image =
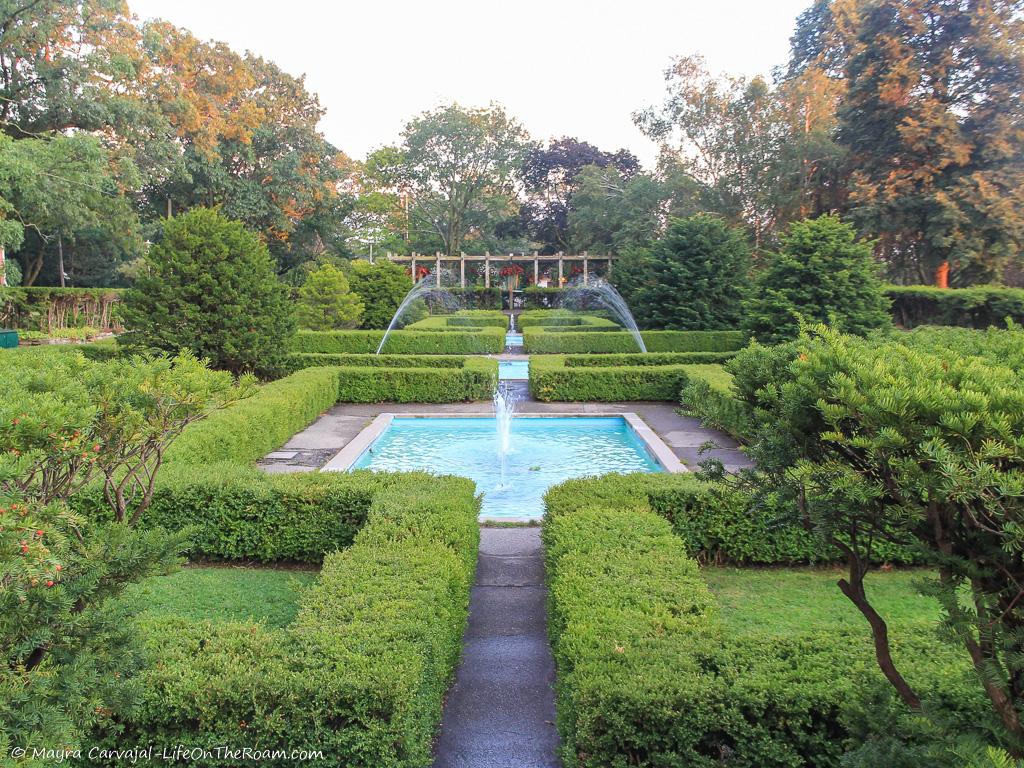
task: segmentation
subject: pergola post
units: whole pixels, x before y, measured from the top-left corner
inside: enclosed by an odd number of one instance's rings
[[[536,288],[539,280],[539,260],[537,251],[534,251],[534,278],[533,283]]]
[[[610,255],[608,258],[608,263],[606,273],[607,277],[610,279],[612,275],[612,263],[613,259]]]
[[[562,252],[558,252],[558,287],[561,288],[563,283],[563,256]]]
[[[588,283],[588,255],[586,251],[584,251],[583,258],[583,283],[585,287]]]
[[[465,259],[465,254],[463,251],[460,256],[460,287],[465,290],[466,287]]]
[[[435,272],[436,278],[435,282],[437,287],[440,288],[442,284],[441,281],[441,256],[439,250],[436,253],[436,267]]]
[[[414,251],[411,256],[411,274],[413,282],[416,283],[418,282],[417,271],[417,263],[416,252]]]
[[[490,256],[489,251],[485,251],[485,288],[491,288],[490,271]]]

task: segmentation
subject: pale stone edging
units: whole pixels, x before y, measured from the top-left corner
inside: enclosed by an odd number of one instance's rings
[[[634,412],[596,412],[587,414],[573,413],[528,413],[516,414],[515,418],[566,418],[621,417],[626,421],[652,457],[667,473],[681,473],[689,471],[656,432]],[[385,412],[380,414],[322,467],[320,471],[347,471],[351,466],[391,424],[396,415],[405,418],[491,418],[489,413],[404,413],[398,414]]]

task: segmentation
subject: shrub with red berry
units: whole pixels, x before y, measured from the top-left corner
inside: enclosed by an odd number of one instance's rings
[[[141,529],[135,525],[149,503],[166,448],[189,424],[253,391],[251,379],[236,385],[230,374],[214,372],[192,355],[95,362],[66,350],[43,350],[33,354],[0,356],[0,378],[4,389],[0,402],[0,753],[18,747],[72,745],[100,719],[113,717],[131,701],[129,682],[138,663],[127,605],[117,599],[127,585],[174,568],[187,547],[188,533]],[[72,511],[74,495],[92,481],[103,488],[108,507],[94,520]]]

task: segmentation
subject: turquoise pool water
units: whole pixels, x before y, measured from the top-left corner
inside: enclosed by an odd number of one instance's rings
[[[501,360],[499,363],[499,380],[528,380],[529,360]]]
[[[524,342],[522,333],[507,333],[505,338],[505,342],[506,346],[522,346]]]
[[[353,465],[352,469],[369,469],[387,471],[427,470],[437,474],[453,474],[468,477],[476,482],[478,491],[484,494],[481,515],[490,518],[537,518],[543,515],[543,493],[551,486],[571,478],[614,472],[655,472],[662,471],[622,417],[517,418],[512,420],[510,450],[505,462],[504,480],[499,455],[495,418],[408,418],[396,417],[389,427]]]

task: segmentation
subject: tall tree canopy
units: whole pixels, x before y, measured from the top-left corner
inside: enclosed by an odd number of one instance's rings
[[[879,238],[879,253],[898,277],[925,282],[947,262],[954,281],[963,283],[998,278],[1007,261],[1018,255],[1024,230],[1024,5],[1017,0],[997,0],[980,4],[963,0],[881,0],[866,7],[846,68],[848,93],[840,109],[839,138],[849,151],[850,211],[862,228]]]
[[[54,196],[49,208],[62,207],[63,223],[56,238],[31,225],[15,254],[24,268],[26,282],[59,280],[65,270],[80,284],[117,280],[117,265],[141,255],[140,231],[156,237],[160,219],[196,206],[216,205],[263,236],[280,273],[324,254],[347,255],[345,218],[352,198],[341,190],[345,159],[316,129],[323,110],[300,78],[286,74],[271,62],[249,54],[241,56],[222,43],[204,41],[162,20],[139,24],[121,0],[0,0],[0,129],[17,142],[52,142],[46,156],[56,158],[71,140],[93,139],[106,167],[90,166],[90,186],[101,190],[107,205],[98,225],[80,177],[66,167],[50,170],[50,175],[22,184],[19,201],[3,196],[4,220],[35,220],[39,211],[17,209],[26,200]],[[21,148],[21,155],[42,153],[42,143]],[[67,269],[56,268],[61,251],[67,256]]]
[[[520,172],[527,197],[519,211],[528,234],[542,254],[549,254],[570,250],[569,214],[573,197],[580,187],[580,173],[589,166],[613,167],[625,181],[640,171],[639,159],[623,148],[614,153],[601,151],[592,144],[572,138],[566,138],[551,141],[547,146],[535,146],[527,152]]]
[[[423,250],[438,249],[449,255],[457,254],[471,242],[478,250],[495,246],[517,226],[518,206],[515,196],[518,171],[530,146],[526,131],[498,105],[475,110],[452,104],[422,114],[406,125],[400,147],[380,150],[368,159],[379,185],[402,196],[407,213],[410,237]]]

